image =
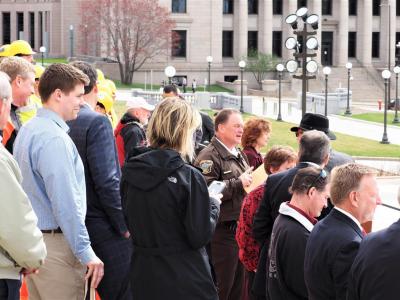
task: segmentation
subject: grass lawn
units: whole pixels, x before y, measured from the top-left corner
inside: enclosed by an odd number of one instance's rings
[[[375,141],[343,134],[335,133],[338,139],[332,142],[332,146],[335,150],[349,154],[353,156],[387,157],[400,158],[400,146],[391,144],[387,145],[380,144],[378,141]],[[267,146],[261,152],[267,152],[269,148],[275,145],[287,145],[291,146],[297,150],[298,146],[295,136],[290,130],[290,128],[296,125],[285,122],[278,122],[275,120],[268,119],[272,124],[272,132],[270,140]],[[120,117],[125,111],[125,102],[116,102],[114,106],[117,113]],[[244,119],[246,120],[255,116],[244,114]],[[211,110],[205,110],[212,117],[215,111]]]
[[[115,84],[116,84],[117,88],[138,88],[145,89],[145,87],[144,83],[134,83],[129,85],[123,84],[118,80],[114,80]],[[211,85],[211,92],[226,92],[231,93],[232,91],[228,89],[226,89],[218,85]],[[157,91],[162,87],[158,84],[153,84],[153,90]],[[198,86],[197,91],[204,91],[204,86]],[[146,86],[146,90],[150,90],[150,85],[149,82]],[[191,92],[191,87],[187,87],[187,92]],[[182,87],[178,87],[182,93],[183,91]]]
[[[357,119],[368,121],[375,122],[383,124],[384,122],[384,116],[383,112],[374,112],[372,113],[365,113],[352,115],[351,117]],[[400,126],[400,123],[394,124],[392,122],[394,118],[394,112],[392,111],[388,111],[387,120],[388,123],[386,124],[391,125]],[[399,116],[400,118],[400,113]]]
[[[44,61],[45,65],[56,63],[68,63],[67,59],[65,58],[44,58]],[[35,59],[38,64],[41,64],[41,60],[42,61],[40,56],[37,56]]]

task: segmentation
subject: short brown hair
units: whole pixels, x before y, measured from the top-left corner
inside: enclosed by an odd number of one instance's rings
[[[59,63],[55,63],[46,68],[40,79],[38,88],[41,99],[43,103],[47,102],[50,96],[56,89],[60,89],[63,93],[68,94],[74,89],[76,85],[80,84],[89,85],[89,80],[88,76],[81,71],[75,67],[71,65]]]
[[[264,132],[269,133],[271,132],[271,122],[261,118],[254,118],[247,121],[244,126],[243,133],[241,141],[242,141],[242,146],[245,147],[249,147],[254,145],[254,144],[257,140]]]
[[[221,124],[225,124],[229,118],[229,116],[235,113],[237,114],[241,114],[240,113],[238,110],[229,108],[225,108],[227,109],[222,109],[216,116],[215,121],[215,125],[214,125],[216,133],[218,130],[218,126]]]
[[[14,57],[7,57],[2,60],[1,59],[0,67],[0,71],[4,72],[5,73],[10,77],[12,83],[15,80],[18,75],[25,79],[26,78],[28,77],[28,73],[32,73],[35,74],[35,70],[33,65],[26,60],[22,58],[13,56]]]
[[[330,194],[332,203],[335,205],[341,204],[349,195],[353,191],[359,190],[361,180],[365,176],[374,176],[378,173],[376,171],[366,166],[361,165],[354,163],[347,164],[335,167],[332,171],[332,176],[331,189]]]
[[[303,169],[298,170],[293,180],[292,186],[290,188],[290,192],[294,194],[294,193],[299,194],[306,194],[311,187],[315,187],[316,190],[320,192],[324,190],[326,186],[329,182],[329,176],[326,171],[321,168],[310,166],[312,167],[301,168]]]
[[[292,162],[296,162],[297,160],[297,155],[293,148],[289,146],[285,146],[275,145],[269,151],[266,155],[264,159],[264,167],[267,174],[272,174],[271,169],[273,168],[278,169],[281,165],[287,161]]]

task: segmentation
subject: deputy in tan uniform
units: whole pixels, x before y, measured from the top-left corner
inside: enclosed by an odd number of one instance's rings
[[[246,156],[236,147],[240,144],[243,131],[243,121],[239,111],[232,109],[224,109],[217,114],[215,121],[215,134],[210,143],[205,149],[201,151],[196,160],[195,165],[202,169],[202,172],[208,184],[215,180],[224,181],[226,185],[223,193],[220,216],[211,245],[211,255],[216,274],[218,284],[220,300],[240,300],[241,298],[244,275],[243,267],[238,258],[238,247],[235,238],[235,234],[243,198],[246,194],[244,187],[249,186],[252,181],[251,169],[248,164]]]

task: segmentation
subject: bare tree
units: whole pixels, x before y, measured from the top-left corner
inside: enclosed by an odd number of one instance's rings
[[[278,61],[277,57],[272,55],[259,52],[254,50],[249,53],[246,66],[246,70],[252,73],[258,84],[260,89],[262,89],[262,81],[265,79],[266,73],[275,70],[275,67]]]
[[[134,72],[140,69],[146,61],[160,55],[167,54],[171,48],[173,39],[172,30],[175,26],[175,22],[170,18],[170,14],[167,8],[161,6],[154,0],[81,0],[81,29],[85,30],[85,43],[91,42],[95,39],[101,37],[100,43],[105,41],[109,43],[110,47],[110,56],[115,58],[119,65],[119,69],[122,83],[128,84],[132,83],[133,76]],[[92,39],[88,38],[89,34]]]

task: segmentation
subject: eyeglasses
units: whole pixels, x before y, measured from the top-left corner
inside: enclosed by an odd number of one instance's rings
[[[315,187],[315,184],[321,179],[325,180],[327,177],[327,172],[323,169],[321,169],[321,172],[319,174],[313,181],[310,185],[308,189],[308,191],[313,187]]]

